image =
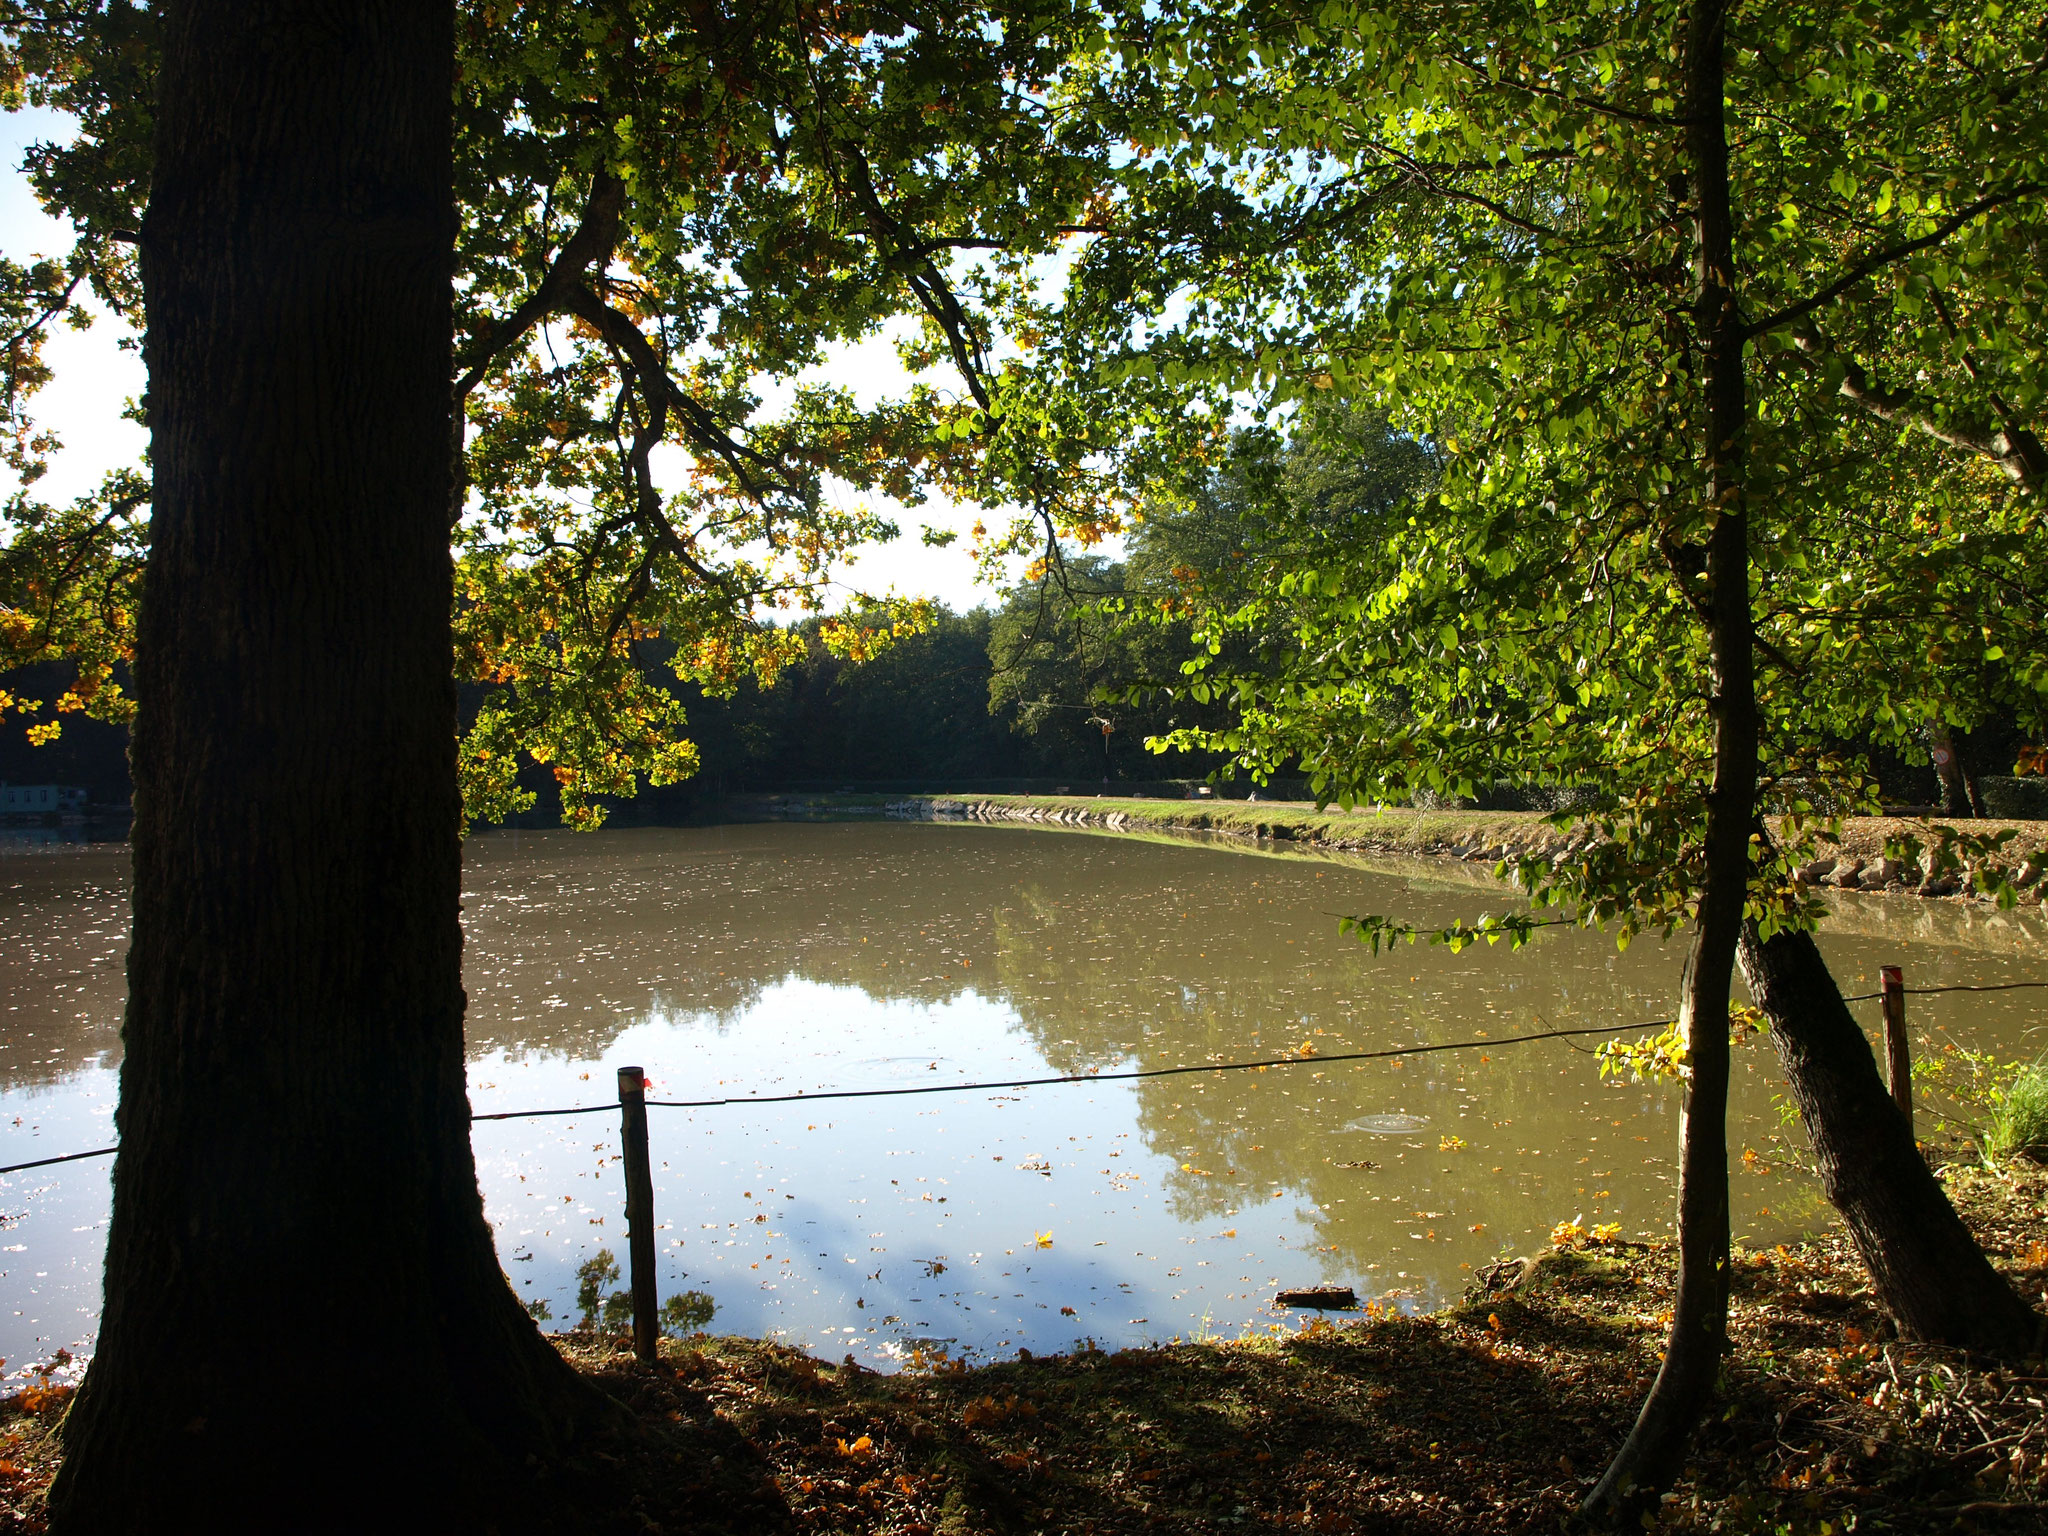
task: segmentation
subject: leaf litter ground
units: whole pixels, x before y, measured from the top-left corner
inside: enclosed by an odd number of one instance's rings
[[[858,1533],[876,1536],[1048,1532],[1511,1532],[1560,1529],[1625,1432],[1656,1367],[1671,1295],[1669,1249],[1571,1240],[1532,1259],[1489,1266],[1460,1305],[1428,1316],[1381,1312],[1220,1340],[968,1366],[938,1358],[890,1376],[765,1342],[706,1338],[665,1342],[659,1366],[640,1367],[615,1339],[560,1335],[565,1355],[631,1408],[639,1431],[562,1470],[561,1504],[587,1511],[591,1531]],[[1845,1237],[1737,1257],[1731,1325],[1734,1354],[1684,1480],[1664,1504],[1659,1529],[1826,1536],[1845,1531],[2039,1530],[2048,1511],[2048,1365],[1992,1362],[1892,1339]],[[1958,1206],[1998,1263],[2037,1305],[2048,1305],[2048,1172],[1954,1167],[1947,1176]],[[0,1404],[0,1532],[37,1532],[68,1390],[44,1385]]]

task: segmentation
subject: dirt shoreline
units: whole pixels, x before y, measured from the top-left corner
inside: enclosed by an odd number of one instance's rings
[[[1534,854],[1552,858],[1585,840],[1583,828],[1558,828],[1539,812],[1385,809],[1321,810],[1306,802],[1169,801],[1103,796],[934,796],[901,797],[886,803],[886,813],[908,819],[957,819],[1078,826],[1110,831],[1193,832],[1340,852],[1447,859],[1489,867],[1505,859]],[[1871,817],[1846,819],[1834,857],[1812,861],[1801,874],[1819,888],[1989,902],[1954,879],[1929,880],[1920,868],[1883,857],[1887,840],[1905,833],[1931,847],[1939,824],[1978,834],[2014,831],[2001,867],[2018,874],[2023,905],[2047,905],[2048,823],[2011,820],[1945,821],[1939,818]]]
[[[582,1451],[551,1475],[552,1505],[577,1515],[548,1529],[658,1533],[814,1532],[866,1536],[1303,1532],[1502,1533],[1559,1529],[1626,1431],[1656,1366],[1671,1297],[1668,1248],[1598,1244],[1569,1232],[1533,1261],[1488,1266],[1461,1303],[1434,1314],[1340,1313],[1227,1338],[967,1366],[937,1358],[891,1376],[762,1341],[706,1338],[664,1342],[657,1366],[635,1363],[623,1339],[559,1335],[564,1355],[633,1411],[635,1430]],[[1893,1339],[1840,1232],[1738,1258],[1724,1389],[1658,1522],[1658,1530],[1775,1533],[2038,1529],[2048,1504],[2048,1364],[1992,1361]],[[2030,1166],[1997,1171],[1960,1163],[1945,1171],[1958,1206],[1995,1261],[2038,1306],[2048,1301],[2048,1173]],[[0,1404],[0,1532],[38,1532],[67,1392]]]

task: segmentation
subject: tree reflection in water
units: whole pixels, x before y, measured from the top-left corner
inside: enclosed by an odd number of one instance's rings
[[[472,1098],[481,1110],[606,1101],[623,1050],[650,1068],[662,1098],[899,1085],[1359,1050],[1663,1016],[1673,997],[1678,948],[1550,930],[1526,950],[1406,948],[1378,957],[1337,932],[1337,914],[1383,911],[1427,926],[1501,907],[1503,892],[1473,866],[1260,853],[1243,846],[1010,826],[847,823],[478,835],[468,844],[465,902]],[[1663,1088],[1600,1083],[1591,1057],[1558,1043],[1061,1088],[771,1110],[659,1111],[654,1127],[669,1286],[709,1284],[724,1328],[792,1331],[871,1351],[918,1328],[988,1346],[1156,1336],[1256,1318],[1275,1278],[1439,1299],[1502,1247],[1524,1252],[1565,1218],[1654,1234],[1665,1227],[1676,1102]],[[20,847],[0,859],[0,1075],[9,1147],[25,1158],[105,1140],[122,998],[125,849]],[[479,1157],[503,1256],[526,1295],[569,1297],[576,1263],[618,1236],[609,1115],[478,1127]],[[2039,918],[1900,898],[1847,898],[1824,944],[1845,979],[1899,961],[1914,985],[2030,979],[2042,973]],[[17,1316],[3,1353],[25,1360],[90,1334],[105,1171],[73,1172],[9,1193]],[[1757,1045],[1736,1053],[1737,1232],[1765,1242],[1813,1220],[1819,1197],[1774,1142],[1775,1061]],[[1913,999],[1914,1026],[2009,1055],[2031,1054],[2036,993]]]

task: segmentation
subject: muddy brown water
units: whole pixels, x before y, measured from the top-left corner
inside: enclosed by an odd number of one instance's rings
[[[465,854],[470,1086],[477,1112],[590,1104],[579,1118],[478,1123],[473,1142],[503,1264],[522,1295],[570,1319],[578,1266],[602,1248],[625,1255],[613,1068],[642,1064],[662,1100],[909,1087],[1315,1053],[1302,1066],[1048,1087],[651,1112],[663,1290],[711,1292],[720,1330],[773,1336],[884,1367],[920,1347],[975,1355],[1121,1344],[1274,1326],[1276,1288],[1336,1283],[1402,1306],[1442,1302],[1494,1255],[1528,1251],[1567,1218],[1655,1236],[1669,1221],[1677,1096],[1666,1086],[1600,1079],[1590,1042],[1496,1045],[1507,1034],[1662,1018],[1675,992],[1680,944],[1550,931],[1521,953],[1402,946],[1378,957],[1338,932],[1337,915],[1378,911],[1429,925],[1502,907],[1502,892],[1466,866],[1264,853],[1233,844],[1005,826],[856,822],[477,836]],[[125,848],[12,843],[0,861],[0,1164],[106,1144],[111,1138],[125,935]],[[10,1375],[62,1347],[88,1354],[96,1318],[109,1167],[103,1160],[0,1176],[0,1351]],[[1901,898],[1844,898],[1822,941],[1848,992],[1874,990],[1878,964],[1902,963],[1910,986],[2048,979],[2048,929],[2038,917]],[[1828,1218],[1780,1131],[1776,1064],[1761,1041],[1738,1049],[1731,1129],[1735,1230],[1749,1243],[1780,1241]],[[1924,1053],[1956,1043],[2012,1057],[2040,1052],[2048,992],[1915,997],[1911,1017]],[[1324,1061],[1338,1053],[1465,1040],[1475,1048],[1365,1062]]]

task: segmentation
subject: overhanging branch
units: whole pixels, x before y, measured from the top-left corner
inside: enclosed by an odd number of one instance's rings
[[[1840,278],[1805,298],[1745,327],[1745,339],[1753,339],[1805,317],[1885,266],[1940,243],[1984,213],[2019,198],[2042,190],[2036,184],[2024,183],[2001,192],[1986,195],[1957,212],[1926,235],[1869,255],[1853,264]]]
[[[491,325],[482,337],[467,350],[461,371],[452,388],[450,432],[451,442],[450,525],[459,521],[468,486],[465,459],[466,399],[487,375],[494,362],[536,325],[562,308],[570,288],[580,285],[587,270],[605,268],[616,242],[625,200],[624,182],[605,169],[593,176],[592,189],[577,228],[566,241],[537,287],[504,319]]]
[[[2009,429],[1981,421],[1973,422],[1956,415],[1937,416],[1929,400],[1910,390],[1890,390],[1877,383],[1860,363],[1829,346],[1816,332],[1804,328],[1794,333],[1794,343],[1802,353],[1820,362],[1833,361],[1843,370],[1839,393],[1869,414],[1894,425],[1914,427],[1944,444],[1992,459],[2013,480],[2026,490],[2038,490],[2048,483],[2048,452],[2035,432],[2016,427]]]
[[[626,358],[651,409],[674,412],[691,443],[722,461],[749,497],[762,502],[771,491],[789,489],[774,479],[778,467],[773,459],[739,442],[707,408],[676,383],[645,334],[624,314],[604,302],[588,284],[576,283],[564,292],[563,307],[587,323]]]

